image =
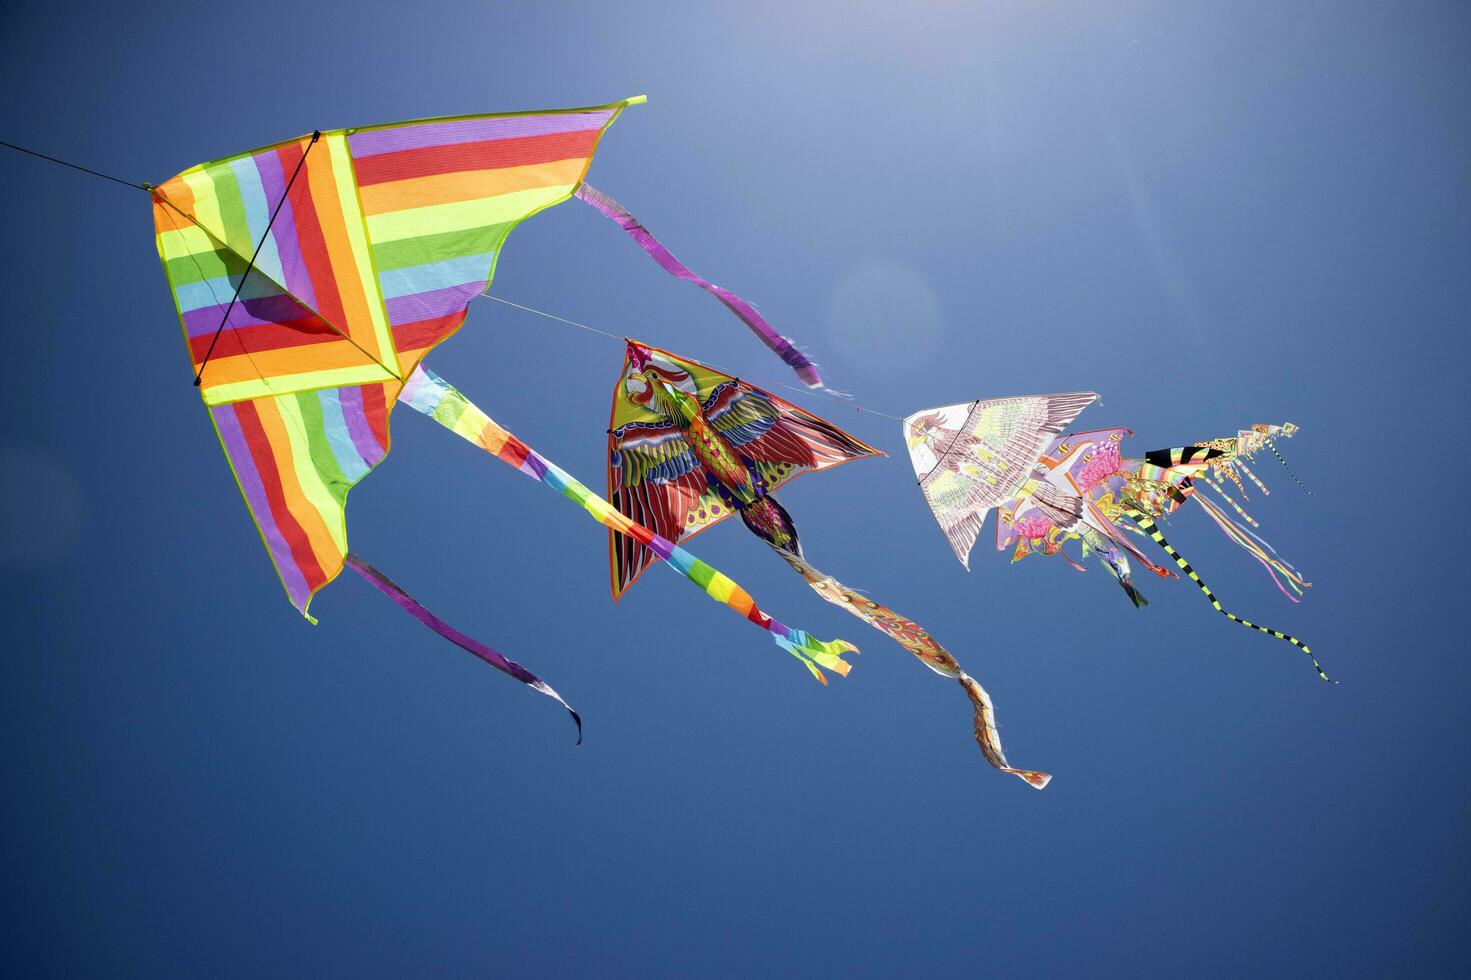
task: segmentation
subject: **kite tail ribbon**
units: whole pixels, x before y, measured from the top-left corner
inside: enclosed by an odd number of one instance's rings
[[[987,761],[1000,772],[1016,775],[1038,790],[1044,788],[1052,777],[1049,773],[1012,767],[1003,752],[992,702],[984,688],[964,670],[955,658],[916,623],[859,593],[818,570],[794,553],[772,545],[773,549],[825,600],[846,610],[892,638],[938,674],[958,681],[974,707],[974,737]]]
[[[1266,439],[1265,444],[1277,459],[1285,468],[1290,476],[1304,492],[1313,497],[1312,491],[1300,480],[1274,444],[1271,439]]]
[[[795,371],[805,384],[813,388],[824,387],[816,366],[790,339],[778,333],[749,302],[722,287],[715,285],[692,271],[668,251],[643,224],[618,202],[584,182],[574,195],[622,227],[659,266],[674,277],[694,284],[715,296],[774,352]]]
[[[1196,478],[1212,489],[1228,503],[1236,512],[1240,516],[1253,527],[1260,527],[1259,523],[1249,514],[1227,493],[1222,485],[1210,479],[1208,475],[1201,473]]]
[[[841,659],[843,654],[857,651],[857,647],[841,639],[822,641],[801,630],[789,627],[762,611],[743,588],[712,566],[622,514],[615,507],[499,425],[451,385],[421,366],[417,368],[403,387],[397,399],[428,416],[463,438],[584,508],[599,523],[627,535],[648,547],[670,567],[711,597],[771,634],[778,646],[796,656],[822,683],[827,683],[819,666],[846,676],[850,665]]]
[[[1297,638],[1273,629],[1255,624],[1228,611],[1220,603],[1210,588],[1202,580],[1187,561],[1180,556],[1164,537],[1155,523],[1148,515],[1136,509],[1124,509],[1125,514],[1146,533],[1173,559],[1176,564],[1196,585],[1215,610],[1234,622],[1247,628],[1267,634],[1288,642],[1302,651],[1308,656],[1321,679],[1332,682],[1306,644]]]
[[[577,745],[582,743],[582,721],[580,715],[549,685],[524,667],[441,620],[395,583],[374,567],[350,552],[345,557],[345,564],[390,598],[415,619],[449,641],[478,657],[491,666],[522,682],[532,689],[557,701],[569,712],[577,728]]]
[[[1306,582],[1291,564],[1277,555],[1275,549],[1264,539],[1249,530],[1232,522],[1228,516],[1203,496],[1196,494],[1191,497],[1201,506],[1229,539],[1247,552],[1265,568],[1279,590],[1293,602],[1299,602],[1298,598],[1311,583]],[[1283,586],[1279,574],[1287,580],[1288,585],[1297,595],[1290,594]]]

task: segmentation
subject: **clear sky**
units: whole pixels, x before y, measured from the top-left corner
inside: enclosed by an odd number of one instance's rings
[[[652,573],[617,607],[608,595],[605,534],[575,509],[411,412],[394,416],[394,453],[351,497],[351,545],[446,618],[545,675],[588,720],[580,749],[561,710],[432,636],[351,575],[320,594],[314,629],[286,603],[197,399],[142,194],[7,152],[1,262],[10,383],[0,390],[0,584],[8,633],[0,682],[2,966],[16,976],[787,976],[1447,975],[1460,963],[1468,880],[1464,521],[1452,515],[1467,480],[1463,414],[1471,285],[1471,13],[1459,3],[536,4],[404,3],[104,4],[16,0],[0,5],[0,136],[142,182],[302,132],[427,116],[601,103],[648,92],[608,133],[590,174],[696,270],[752,299],[864,404],[893,415],[981,397],[1093,388],[1104,396],[1080,422],[1133,427],[1140,451],[1289,419],[1303,429],[1285,448],[1311,499],[1268,457],[1251,506],[1268,538],[1315,583],[1296,607],[1192,508],[1169,533],[1231,608],[1308,640],[1341,686],[1321,684],[1299,652],[1218,617],[1187,582],[1143,582],[1152,605],[1136,612],[1102,572],[978,551],[969,574],[956,563],[915,488],[896,423],[822,402],[805,403],[896,456],[797,481],[781,494],[815,563],[926,624],[993,693],[1012,762],[1056,773],[1042,794],[988,769],[971,741],[966,701],[891,642],[817,599],[740,526],[722,526],[694,544],[785,621],[863,646],[854,674],[823,689],[765,638],[666,573]],[[606,220],[574,201],[530,220],[506,246],[495,293],[756,377],[783,377],[779,364],[712,299],[664,275]],[[502,422],[591,485],[602,485],[608,400],[622,354],[611,341],[487,302],[429,362]]]

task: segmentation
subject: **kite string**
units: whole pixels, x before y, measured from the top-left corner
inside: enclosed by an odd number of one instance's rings
[[[793,386],[779,381],[743,372],[741,376],[767,385],[810,396],[823,397],[840,402],[856,411],[889,419],[903,423],[903,418],[857,404],[844,396],[825,390],[815,390]],[[483,292],[480,297],[558,322],[576,327],[611,339],[621,344],[626,343],[627,338],[598,327],[576,321]]]
[[[0,145],[22,153],[127,186],[147,191],[151,190],[151,185],[129,181],[77,164],[0,139]]]

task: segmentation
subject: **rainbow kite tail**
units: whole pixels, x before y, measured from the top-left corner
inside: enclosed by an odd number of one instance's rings
[[[605,526],[628,535],[650,548],[664,563],[702,591],[771,634],[778,646],[798,657],[820,681],[826,682],[818,666],[846,676],[850,666],[840,658],[845,653],[857,651],[857,647],[843,640],[821,641],[804,631],[786,626],[762,611],[748,592],[714,567],[627,517],[598,495],[495,422],[453,386],[421,366],[415,370],[398,395],[398,400],[425,414],[458,435],[583,508],[594,519]]]

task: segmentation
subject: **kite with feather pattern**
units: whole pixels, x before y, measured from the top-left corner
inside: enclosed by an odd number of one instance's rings
[[[830,423],[755,386],[689,359],[630,340],[614,394],[609,433],[609,498],[621,512],[674,542],[698,534],[736,514],[751,532],[764,541],[820,595],[894,639],[937,673],[959,682],[973,706],[975,737],[986,759],[999,770],[1016,775],[1040,790],[1051,779],[1047,773],[1011,767],[1002,750],[990,698],[978,682],[921,626],[814,568],[805,558],[794,521],[772,493],[797,475],[823,470],[855,459],[884,455]],[[654,558],[652,551],[633,537],[614,530],[609,536],[613,594],[621,597]],[[821,671],[808,659],[805,665],[821,681]],[[846,675],[846,663],[835,670]]]

